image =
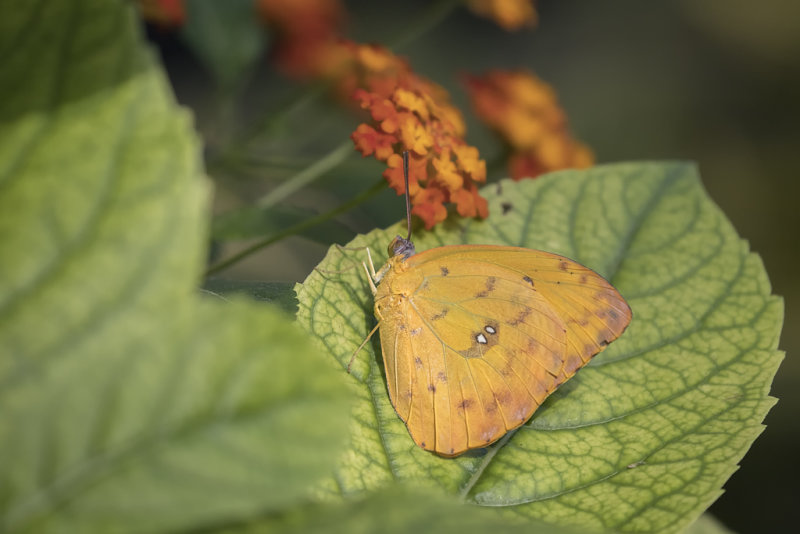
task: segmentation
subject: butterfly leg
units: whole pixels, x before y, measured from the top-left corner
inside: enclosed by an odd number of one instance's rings
[[[377,292],[377,288],[375,284],[379,283],[390,268],[388,263],[382,267],[379,271],[375,271],[369,247],[366,247],[368,262],[362,262],[362,264],[367,274],[367,275],[373,295]]]
[[[377,292],[377,288],[373,280],[373,276],[371,275],[366,263],[362,261],[362,266],[363,266],[367,275],[367,279],[370,286],[370,288],[374,296]]]
[[[346,368],[348,375],[351,371],[351,367],[358,353],[366,344],[370,340],[372,336],[379,327],[380,323],[379,321],[359,346],[352,355]]]
[[[369,269],[368,273],[370,276],[372,280],[376,280],[377,275],[374,266],[371,256],[371,253],[369,247],[366,247],[366,251],[368,259],[369,265]]]

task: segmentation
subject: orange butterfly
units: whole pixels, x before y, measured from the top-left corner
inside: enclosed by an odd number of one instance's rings
[[[389,395],[393,406],[418,446],[446,457],[454,457],[470,449],[485,447],[526,422],[547,396],[623,332],[631,320],[630,308],[616,289],[597,273],[567,258],[547,252],[511,246],[465,245],[438,247],[415,255],[410,238],[395,237],[389,246],[389,260],[376,274],[370,256],[367,272],[374,296]]]

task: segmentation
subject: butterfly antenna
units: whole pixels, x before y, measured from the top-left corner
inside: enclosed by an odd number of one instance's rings
[[[403,166],[405,189],[405,194],[407,217],[407,222],[408,234],[406,240],[410,240],[411,236],[411,211],[409,189],[409,154],[406,149],[403,153]]]

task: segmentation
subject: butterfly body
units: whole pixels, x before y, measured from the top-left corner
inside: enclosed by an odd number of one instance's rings
[[[526,422],[549,394],[622,333],[632,317],[627,303],[607,281],[589,269],[563,256],[519,247],[480,245],[441,246],[415,255],[410,242],[399,237],[391,243],[389,260],[376,277],[375,303],[388,388],[392,404],[418,446],[446,457],[456,456],[470,449],[484,447]]]

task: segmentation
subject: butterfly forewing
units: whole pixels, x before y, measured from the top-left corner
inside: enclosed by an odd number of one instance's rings
[[[451,270],[452,264],[461,265],[466,261],[487,276],[496,268],[512,271],[516,277],[532,287],[545,299],[565,324],[569,349],[565,357],[565,369],[569,377],[624,331],[631,319],[631,311],[624,299],[614,287],[598,274],[574,261],[559,255],[537,250],[523,248],[485,245],[464,245],[433,248],[408,259],[409,266],[417,266],[426,273],[433,272],[433,268]]]
[[[486,446],[526,421],[550,393],[623,331],[630,319],[630,309],[615,289],[596,273],[564,257],[539,251],[512,247],[478,246],[452,246],[432,249],[404,260],[395,257],[376,294],[376,314],[381,322],[381,340],[389,392],[393,405],[418,445],[449,457],[473,448]]]

